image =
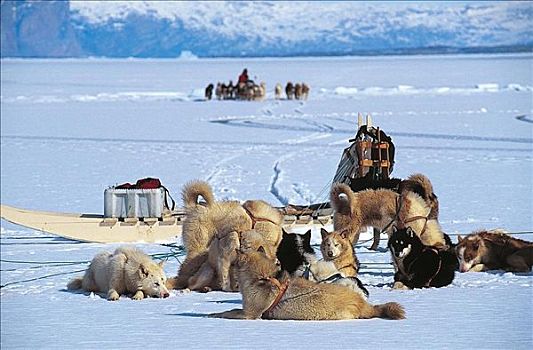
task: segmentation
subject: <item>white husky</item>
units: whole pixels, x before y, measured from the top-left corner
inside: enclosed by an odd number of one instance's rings
[[[75,278],[68,283],[67,288],[71,290],[80,289],[90,292],[102,292],[107,293],[108,300],[118,300],[121,294],[133,294],[133,299],[138,300],[142,299],[148,296],[153,297],[169,297],[169,292],[166,286],[166,277],[162,267],[162,262],[158,264],[153,261],[150,257],[134,247],[118,247],[114,253],[104,252],[97,254],[93,259],[84,276]]]

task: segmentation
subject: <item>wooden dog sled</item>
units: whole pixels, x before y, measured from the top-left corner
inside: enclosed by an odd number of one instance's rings
[[[69,239],[86,242],[107,243],[130,242],[149,243],[174,241],[182,235],[182,225],[185,215],[184,210],[176,210],[160,218],[109,218],[99,214],[82,214],[49,212],[21,209],[1,204],[0,209],[2,219],[18,225],[60,236]],[[331,223],[332,210],[328,208],[311,210],[307,207],[288,206],[280,209],[285,213],[283,227],[289,230],[299,227],[303,228],[314,225],[326,225]]]

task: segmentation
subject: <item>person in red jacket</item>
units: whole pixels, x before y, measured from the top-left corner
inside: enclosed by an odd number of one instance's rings
[[[238,79],[238,82],[239,84],[242,83],[246,84],[249,80],[248,75],[246,67],[241,74]]]

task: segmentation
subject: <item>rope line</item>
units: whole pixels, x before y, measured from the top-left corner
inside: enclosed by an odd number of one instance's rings
[[[86,270],[84,269],[80,270],[73,271],[51,274],[33,278],[24,280],[15,281],[0,285],[0,289],[12,285],[24,283],[34,281],[48,278],[58,276],[72,274],[82,272]]]
[[[22,260],[0,259],[0,262],[18,264],[28,264],[39,265],[25,268],[23,269],[37,269],[47,267],[56,267],[69,266],[83,264],[87,264],[91,262],[90,260],[78,261],[32,261]],[[167,260],[173,256],[181,265],[181,261],[177,257],[184,254],[185,250],[184,246],[172,243],[170,244],[160,244],[163,246],[170,248],[170,252],[149,254],[153,259],[162,260]],[[73,271],[50,274],[28,279],[15,281],[0,285],[0,289],[12,285],[25,283],[58,276],[87,271],[85,269]],[[2,272],[13,272],[21,269],[14,268],[16,269],[8,269],[0,270]]]

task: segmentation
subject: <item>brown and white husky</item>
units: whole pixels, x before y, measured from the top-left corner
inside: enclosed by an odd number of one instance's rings
[[[402,229],[410,226],[425,246],[446,246],[443,232],[437,220],[431,217],[432,207],[419,195],[410,191],[406,191],[401,194],[386,189],[366,190],[354,193],[347,184],[337,183],[332,186],[330,201],[334,211],[334,230],[341,232],[347,229],[349,238],[353,245],[357,243],[362,228],[369,226],[386,231],[390,238],[393,226]]]
[[[489,231],[481,231],[475,232],[463,238],[459,235],[458,239],[459,243],[456,247],[457,256],[460,264],[460,272],[477,272],[498,269],[515,272],[530,272],[533,264],[533,242],[524,241],[510,236],[502,230],[491,230]]]
[[[348,236],[348,231],[346,230],[341,232],[335,231],[329,232],[322,228],[321,231],[322,240],[321,245],[321,250],[324,261],[328,261],[333,262],[337,270],[345,277],[354,277],[358,275],[359,262],[356,256],[351,242]]]

